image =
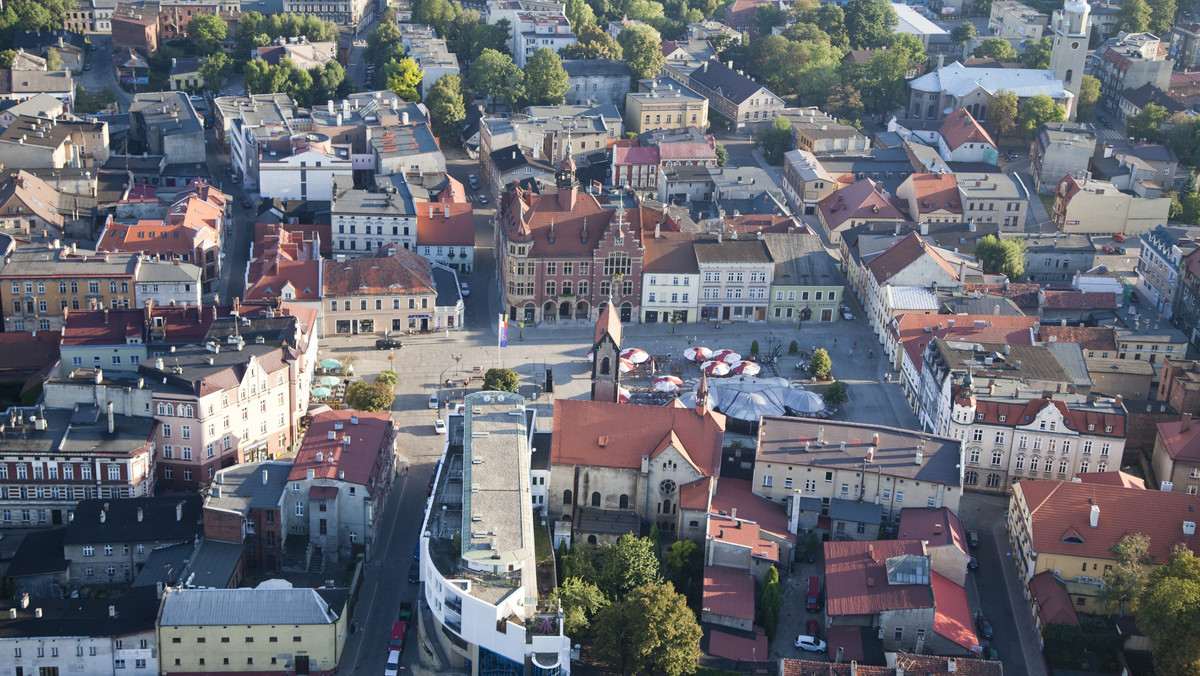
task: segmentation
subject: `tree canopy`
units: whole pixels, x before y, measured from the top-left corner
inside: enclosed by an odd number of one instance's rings
[[[766,160],[769,164],[776,165],[782,164],[784,153],[795,148],[795,144],[792,138],[790,121],[781,116],[777,116],[772,123],[771,127],[759,133],[758,144],[764,151]]]
[[[987,105],[987,119],[992,135],[998,138],[1012,134],[1016,128],[1018,112],[1019,99],[1015,93],[1007,90],[1002,90],[988,100]]]
[[[1066,122],[1066,112],[1064,106],[1057,103],[1046,94],[1038,94],[1028,99],[1020,107],[1018,117],[1018,123],[1022,132],[1027,140],[1032,140],[1038,129],[1047,122]]]
[[[898,22],[898,17],[891,4],[883,0],[850,0],[846,5],[844,10],[846,30],[852,47],[856,49],[873,49],[887,45]]]
[[[514,63],[510,55],[486,48],[470,67],[470,83],[473,90],[486,96],[504,98],[511,103],[521,98],[524,74]]]
[[[977,31],[973,23],[965,21],[954,28],[951,32],[951,39],[954,44],[965,46],[977,36]]]
[[[627,62],[634,80],[656,77],[661,70],[665,61],[662,51],[662,40],[657,31],[650,26],[638,25],[626,26],[619,34],[617,42],[620,46],[623,56]]]
[[[193,17],[187,26],[187,36],[194,41],[200,51],[210,54],[216,51],[227,36],[227,26],[225,20],[216,14],[203,13]]]
[[[1141,533],[1127,535],[1108,548],[1115,558],[1115,563],[1103,573],[1102,584],[1096,599],[1100,607],[1113,614],[1124,615],[1126,610],[1135,615],[1138,611],[1138,604],[1150,581],[1150,572],[1149,538]]]
[[[558,105],[564,102],[566,92],[569,86],[568,76],[559,59],[550,49],[542,47],[528,60],[524,69],[524,80],[523,101],[524,105]]]
[[[1200,562],[1186,547],[1178,547],[1172,551],[1169,561],[1152,572],[1149,584],[1141,599],[1137,618],[1138,626],[1150,640],[1156,673],[1192,676],[1200,675],[1200,635],[1194,629],[1200,625]]]
[[[1003,274],[1012,281],[1020,281],[1024,278],[1025,256],[1026,247],[1024,241],[1018,238],[1011,238],[999,239],[994,235],[987,235],[979,240],[976,244],[974,255],[981,264],[985,273],[990,274]]]
[[[414,59],[407,57],[397,60],[393,60],[386,64],[382,70],[383,80],[387,89],[393,92],[406,101],[415,102],[420,99],[418,89],[423,80],[423,72]]]
[[[366,45],[363,55],[366,60],[380,68],[394,60],[401,60],[404,56],[404,51],[401,42],[401,36],[397,25],[393,22],[381,22],[379,26],[367,34]]]
[[[659,562],[653,544],[649,538],[640,538],[628,533],[621,536],[615,544],[604,549],[599,572],[599,587],[615,599],[625,598],[633,589],[660,582]]]
[[[498,368],[490,368],[485,372],[483,390],[495,390],[511,392],[516,392],[519,384],[519,376],[516,371],[510,369]]]
[[[1018,57],[1017,53],[1008,40],[1001,38],[991,37],[983,40],[976,48],[971,55],[976,58],[992,58],[998,61],[1005,62],[1009,62],[1016,61]]]
[[[699,644],[702,633],[694,614],[687,606],[686,599],[668,583],[647,585],[633,590],[623,601],[609,605],[598,612],[593,622],[596,637],[595,644],[596,655],[610,666],[625,673],[636,672],[654,672],[674,676],[695,673],[700,655]]]
[[[1084,75],[1081,80],[1077,106],[1077,118],[1082,119],[1091,119],[1095,114],[1095,110],[1099,97],[1101,89],[1100,81],[1096,77],[1089,75]]]
[[[1168,113],[1165,107],[1155,103],[1147,103],[1139,113],[1126,121],[1126,132],[1129,137],[1140,139],[1145,139],[1152,142],[1158,141],[1162,135],[1161,127],[1168,117]]]
[[[576,577],[572,577],[564,580],[556,591],[564,613],[564,629],[570,637],[585,637],[590,635],[590,622],[597,612],[608,604],[608,600],[595,584]]]
[[[1019,56],[1019,62],[1022,68],[1043,70],[1049,68],[1053,45],[1048,37],[1042,37],[1040,40],[1026,47],[1026,51]]]
[[[356,410],[376,412],[389,410],[394,400],[394,395],[392,388],[382,383],[370,383],[363,381],[359,381],[350,385],[346,390],[345,399],[345,404]]]
[[[204,84],[204,88],[215,96],[219,94],[220,90],[224,85],[232,68],[232,64],[229,58],[222,52],[217,51],[207,56],[200,65],[199,74]]]
[[[467,117],[463,97],[461,80],[458,74],[448,73],[438,79],[425,95],[424,102],[429,112],[432,131],[442,141],[443,145],[458,145],[460,141],[462,121]]]
[[[1124,0],[1117,13],[1116,30],[1131,33],[1146,32],[1149,28],[1152,15],[1149,5],[1143,0]]]
[[[818,348],[812,353],[809,364],[809,369],[813,376],[819,379],[828,378],[832,370],[832,361],[826,349],[822,348]]]

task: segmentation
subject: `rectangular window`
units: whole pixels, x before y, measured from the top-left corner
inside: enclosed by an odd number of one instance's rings
[[[773,475],[764,475],[762,478],[762,487],[773,487]]]

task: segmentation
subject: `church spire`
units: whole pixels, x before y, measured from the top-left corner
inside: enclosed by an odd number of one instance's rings
[[[696,393],[696,411],[699,416],[704,417],[708,412],[708,406],[709,392],[707,378],[707,374],[702,372],[700,385],[698,387]]]

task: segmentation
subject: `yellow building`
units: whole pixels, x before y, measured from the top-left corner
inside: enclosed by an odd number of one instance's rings
[[[10,254],[0,276],[0,302],[3,308],[5,332],[62,330],[65,310],[133,308],[138,306],[135,295],[135,280],[140,261],[139,254],[101,254],[62,247],[47,248],[34,245],[18,249]]]
[[[639,91],[626,94],[626,121],[629,131],[636,133],[666,129],[677,129],[695,127],[702,131],[708,129],[708,102],[707,98],[669,78],[639,80]]]
[[[324,675],[337,670],[348,632],[348,590],[324,588],[240,589],[169,589],[164,595],[158,621],[159,673],[165,676],[199,676],[203,674],[237,673],[244,674],[255,672]]]
[[[1197,551],[1195,531],[1200,497],[1182,493],[1172,493],[1124,486],[1119,472],[1080,474],[1081,481],[1021,481],[1013,485],[1008,518],[1008,531],[1012,550],[1023,584],[1028,585],[1035,575],[1048,571],[1063,582],[1077,612],[1099,613],[1095,598],[1105,571],[1111,569],[1115,559],[1109,548],[1127,534],[1140,533],[1150,538],[1149,553],[1155,562],[1165,562],[1174,546],[1180,543]]]

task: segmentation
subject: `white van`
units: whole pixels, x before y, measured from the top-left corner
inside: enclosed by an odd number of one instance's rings
[[[384,676],[398,676],[400,656],[400,651],[396,650],[392,650],[389,654],[388,660],[385,668],[385,672]]]

